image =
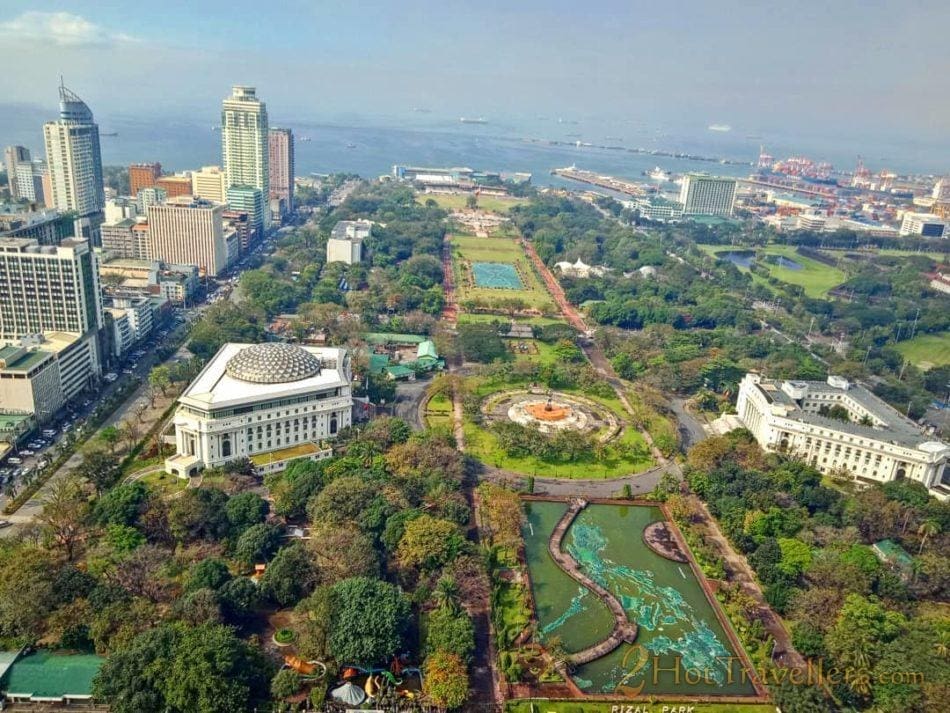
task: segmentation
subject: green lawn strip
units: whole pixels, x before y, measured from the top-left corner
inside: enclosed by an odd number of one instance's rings
[[[469,194],[419,194],[415,200],[423,205],[430,199],[436,202],[440,208],[450,211],[460,210],[468,207]],[[477,196],[477,207],[486,211],[505,214],[514,206],[524,203],[526,199],[514,197],[488,196]]]
[[[452,404],[450,399],[444,394],[437,394],[428,401],[425,413],[425,420],[430,427],[450,426],[452,421]]]
[[[899,342],[894,345],[903,356],[918,367],[926,369],[950,364],[950,332],[926,334],[917,335],[914,339]]]
[[[701,713],[775,713],[776,707],[770,704],[706,703],[678,702],[675,697],[650,696],[647,700],[627,700],[621,706],[610,702],[591,702],[580,700],[559,700],[541,699],[533,701],[527,699],[507,701],[505,705],[506,713],[636,713],[639,709],[639,713]]]
[[[146,485],[151,489],[163,495],[170,495],[185,489],[188,483],[187,479],[179,478],[177,476],[160,471],[146,475],[137,480]]]

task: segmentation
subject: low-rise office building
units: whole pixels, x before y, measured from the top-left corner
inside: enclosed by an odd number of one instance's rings
[[[349,354],[345,349],[305,347],[282,343],[244,344],[229,343],[223,346],[181,396],[175,418],[176,455],[166,460],[166,471],[184,478],[204,469],[247,456],[260,470],[301,457],[314,458],[329,456],[329,450],[319,446],[323,440],[334,438],[340,430],[351,424],[353,399],[351,393],[352,374]]]
[[[938,498],[950,497],[950,488],[943,482],[950,453],[950,445],[925,436],[917,426],[864,387],[837,376],[830,376],[827,381],[780,381],[767,379],[756,373],[748,373],[740,384],[737,407],[739,418],[765,450],[785,452],[801,459],[822,472],[848,476],[862,483],[883,483],[906,478],[923,484]]]
[[[370,236],[373,222],[358,220],[356,221],[340,221],[335,224],[327,243],[327,262],[343,262],[347,264],[357,264],[361,262],[363,250],[362,245],[364,240]]]
[[[63,403],[63,395],[56,355],[49,351],[38,349],[29,349],[23,346],[8,345],[0,348],[0,403],[5,411],[33,415],[38,423],[44,423],[54,418]]]

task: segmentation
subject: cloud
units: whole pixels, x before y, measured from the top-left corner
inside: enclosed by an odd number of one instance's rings
[[[123,33],[115,33],[80,16],[66,12],[50,12],[28,11],[8,21],[0,22],[0,38],[31,40],[49,42],[58,46],[72,46],[109,45],[119,43],[133,42],[137,39]]]

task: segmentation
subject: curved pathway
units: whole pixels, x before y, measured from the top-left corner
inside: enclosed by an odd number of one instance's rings
[[[623,643],[633,643],[637,635],[637,625],[629,620],[623,607],[617,598],[605,588],[583,573],[575,560],[561,549],[563,538],[576,517],[587,505],[587,500],[575,499],[560,520],[549,538],[548,549],[553,559],[565,573],[601,599],[613,616],[615,621],[614,627],[610,635],[599,643],[570,655],[568,659],[571,664],[579,666],[600,658],[615,650]]]

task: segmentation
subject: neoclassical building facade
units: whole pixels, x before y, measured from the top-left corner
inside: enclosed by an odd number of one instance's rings
[[[230,343],[223,346],[181,396],[174,420],[176,454],[166,460],[166,471],[184,478],[204,469],[247,457],[257,464],[289,461],[296,457],[307,457],[317,452],[312,446],[336,436],[340,430],[350,425],[352,417],[351,368],[349,354],[345,349],[305,347],[281,343],[243,344]]]
[[[855,480],[866,483],[882,483],[905,478],[921,482],[937,497],[945,500],[950,494],[950,484],[944,483],[950,451],[948,444],[927,437],[916,424],[899,413],[864,387],[837,376],[829,376],[827,381],[780,381],[768,379],[756,373],[748,373],[740,384],[737,407],[739,418],[765,450],[782,451],[799,458],[825,473],[849,474]],[[847,413],[847,420],[827,415],[834,406],[837,414]]]

